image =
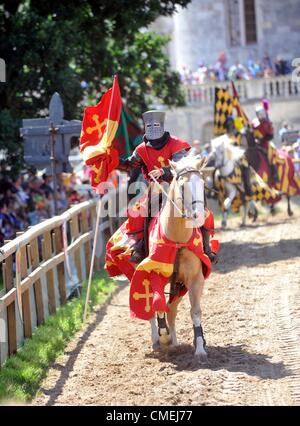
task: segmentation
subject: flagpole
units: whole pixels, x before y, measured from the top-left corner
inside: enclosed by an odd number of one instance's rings
[[[87,321],[86,320],[87,314],[87,309],[89,300],[91,285],[93,272],[96,249],[98,239],[99,225],[100,219],[101,205],[101,201],[99,198],[98,204],[95,233],[94,237],[92,255],[90,267],[88,284],[87,289],[85,305],[83,318],[83,322]],[[110,118],[114,92],[115,88],[115,82],[117,79],[117,75],[114,75],[113,85],[108,114],[108,121]]]
[[[127,156],[131,155],[130,154],[130,146],[129,139],[126,122],[125,114],[122,106],[121,114],[122,126],[123,128],[125,141],[126,151]]]
[[[98,239],[99,225],[100,220],[101,204],[101,199],[99,198],[97,206],[97,210],[96,227],[94,237],[92,255],[90,267],[88,284],[87,289],[85,305],[83,318],[83,322],[86,322],[87,310],[89,300],[91,285],[93,272],[96,249]]]

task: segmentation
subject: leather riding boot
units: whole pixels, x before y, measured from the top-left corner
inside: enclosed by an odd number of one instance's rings
[[[133,252],[130,258],[130,261],[134,263],[140,263],[146,256],[144,240],[144,238],[142,238],[142,239],[136,242],[133,247]]]
[[[253,195],[251,187],[250,172],[250,168],[248,167],[242,167],[242,176],[244,185],[245,193],[246,196],[250,197]]]
[[[271,171],[271,175],[272,183],[274,184],[278,183],[279,179],[278,178],[278,174],[276,166],[273,164],[271,164],[270,167]]]
[[[201,230],[203,238],[203,246],[204,252],[209,258],[213,264],[219,263],[218,262],[219,259],[217,254],[211,251],[210,244],[209,245],[210,236],[209,231],[203,226],[202,225]]]

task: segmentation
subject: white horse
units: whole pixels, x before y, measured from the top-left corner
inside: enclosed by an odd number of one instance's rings
[[[227,224],[228,213],[229,213],[232,203],[239,190],[242,194],[244,191],[243,183],[230,183],[228,180],[233,174],[239,162],[245,154],[245,150],[243,148],[233,145],[227,134],[211,139],[212,152],[210,155],[215,161],[215,166],[216,170],[215,178],[222,177],[224,178],[224,184],[226,193],[226,197],[223,203],[222,223],[222,227],[225,228]],[[246,226],[246,220],[247,214],[251,208],[252,215],[257,215],[257,210],[253,200],[249,201],[243,200],[242,206],[243,210],[242,217],[242,226]]]

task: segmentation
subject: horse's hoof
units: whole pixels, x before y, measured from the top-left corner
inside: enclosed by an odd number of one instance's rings
[[[240,226],[240,228],[245,228],[246,226],[246,224],[245,223],[241,223]]]
[[[293,211],[289,210],[288,211],[288,216],[291,217],[293,216]]]
[[[152,347],[153,351],[157,352],[161,350],[160,342],[158,341],[154,343],[153,342]]]
[[[258,217],[258,211],[254,211],[256,212],[254,213],[252,219],[252,223],[255,223]]]
[[[208,357],[206,352],[204,351],[203,353],[202,351],[198,353],[196,351],[195,353],[195,357],[198,362],[198,363],[203,364],[208,362]]]
[[[159,341],[161,345],[170,345],[172,341],[170,334],[163,334],[159,336]]]
[[[227,222],[223,221],[222,220],[221,225],[222,229],[225,229],[227,226]]]

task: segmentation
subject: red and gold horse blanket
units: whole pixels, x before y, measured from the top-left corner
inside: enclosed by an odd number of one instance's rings
[[[151,319],[156,311],[168,311],[164,290],[165,286],[169,283],[174,270],[174,265],[177,251],[184,246],[195,253],[198,258],[202,261],[204,279],[208,278],[211,272],[211,262],[207,255],[204,253],[203,246],[202,234],[200,229],[194,229],[192,236],[188,242],[184,244],[179,244],[167,239],[162,230],[160,224],[160,217],[159,214],[150,222],[149,233],[149,254],[140,264],[136,265],[130,262],[131,248],[135,238],[127,234],[129,227],[128,220],[124,223],[114,235],[110,239],[107,244],[106,259],[106,269],[110,276],[114,276],[125,274],[130,281],[130,298],[129,302],[131,317],[147,320]],[[208,210],[204,227],[209,229],[212,237],[214,234],[214,221],[213,214]],[[219,242],[215,239],[211,239],[210,244],[213,252],[217,252],[219,248]],[[184,295],[188,289],[183,288],[178,296]],[[175,299],[169,299],[170,302]]]

